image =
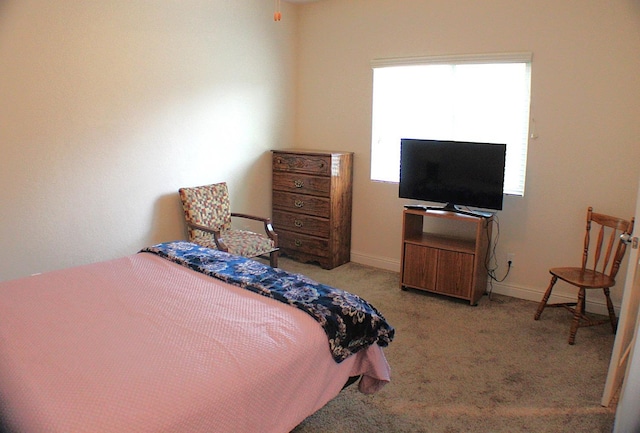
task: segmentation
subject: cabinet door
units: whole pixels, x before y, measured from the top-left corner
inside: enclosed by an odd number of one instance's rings
[[[434,248],[406,243],[405,248],[403,270],[403,285],[430,290],[436,290],[436,274],[438,258],[438,250]]]
[[[438,277],[436,290],[441,293],[469,299],[471,292],[473,280],[473,264],[474,256],[471,254],[444,250],[440,250],[438,257],[438,266],[437,273]]]

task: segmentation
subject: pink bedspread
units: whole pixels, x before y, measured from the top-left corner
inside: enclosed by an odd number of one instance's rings
[[[182,432],[287,432],[338,394],[348,377],[363,374],[359,387],[365,393],[375,392],[389,380],[389,367],[379,346],[373,345],[339,364],[332,359],[325,333],[312,318],[302,311],[211,278],[149,254],[137,254],[124,258],[0,283],[0,391],[4,417],[14,424],[18,432]]]

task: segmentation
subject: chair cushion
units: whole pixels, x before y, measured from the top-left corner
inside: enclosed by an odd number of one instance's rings
[[[276,249],[272,240],[266,236],[261,234],[243,230],[230,229],[221,233],[221,239],[229,249],[229,253],[246,257],[254,257],[270,253]],[[198,230],[194,230],[194,236],[191,241],[209,248],[217,249],[215,242],[212,235]]]

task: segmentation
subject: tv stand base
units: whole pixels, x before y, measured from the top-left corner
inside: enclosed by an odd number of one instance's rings
[[[404,209],[403,214],[402,245],[400,289],[416,289],[467,300],[472,305],[476,305],[486,291],[488,275],[485,265],[492,237],[492,217],[486,218],[445,211],[427,211],[416,209]],[[424,224],[426,218],[437,223]],[[458,232],[467,234],[460,237]]]
[[[457,213],[472,216],[487,218],[494,216],[494,214],[490,212],[477,210],[467,210],[459,208],[458,206],[451,203],[449,203],[442,207],[434,207],[428,206],[423,209],[430,210],[438,210]]]

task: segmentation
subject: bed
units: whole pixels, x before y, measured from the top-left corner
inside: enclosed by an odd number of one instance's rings
[[[375,393],[390,380],[390,370],[382,349],[393,339],[394,330],[373,306],[356,296],[258,262],[184,242],[170,242],[152,246],[130,256],[0,283],[0,406],[4,431],[31,433],[36,432],[288,432],[338,394],[350,378],[360,377],[357,387],[364,393]]]

